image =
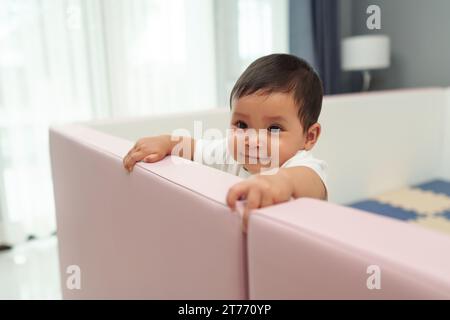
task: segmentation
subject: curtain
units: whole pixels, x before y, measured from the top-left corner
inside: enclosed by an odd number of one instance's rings
[[[88,41],[84,24],[80,23],[81,15],[81,1],[71,1],[45,0],[39,1],[25,0],[21,1],[1,0],[0,21],[0,243],[15,243],[23,241],[30,236],[43,236],[55,230],[47,138],[49,124],[53,122],[63,122],[69,120],[88,120],[100,112],[92,96],[94,94],[88,84],[93,79],[88,66],[91,62],[86,50]]]
[[[105,0],[102,7],[105,21],[106,46],[113,115],[117,116],[164,113],[186,110],[199,110],[216,106],[215,63],[213,8],[211,0]]]
[[[311,0],[289,0],[289,38],[290,52],[304,59],[312,65],[316,70],[317,67],[314,48],[312,18],[312,5]]]
[[[218,104],[223,107],[229,107],[229,95],[236,80],[248,65],[256,59],[262,56],[273,53],[289,53],[289,39],[288,35],[289,21],[289,0],[214,0],[215,14],[216,42],[217,72]]]
[[[55,231],[55,223],[48,149],[48,128],[50,124],[88,120],[113,116],[134,116],[214,107],[216,103],[212,8],[209,0],[166,0],[162,1],[130,0],[0,0],[0,243],[15,244],[33,236],[38,237],[47,235]]]
[[[339,23],[338,19],[339,9],[339,0],[311,0],[311,11],[313,31],[313,43],[314,47],[316,68],[317,68],[323,82],[325,94],[335,94],[341,92],[340,48]]]
[[[55,231],[55,223],[48,146],[48,125],[110,117],[136,116],[162,113],[199,110],[216,107],[229,93],[230,87],[248,62],[260,55],[277,51],[287,51],[286,0],[19,0],[0,0],[0,245],[20,243],[31,236],[45,236]],[[260,30],[257,40],[252,40],[251,35]],[[230,10],[220,11],[224,7]]]

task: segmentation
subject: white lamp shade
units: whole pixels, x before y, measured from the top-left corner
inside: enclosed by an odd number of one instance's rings
[[[365,35],[363,36],[357,36],[343,39],[341,49],[342,69],[346,71],[382,69],[390,66],[390,40],[388,36],[382,35]]]

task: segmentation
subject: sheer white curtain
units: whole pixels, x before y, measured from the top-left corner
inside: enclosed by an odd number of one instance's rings
[[[109,117],[128,116],[206,109],[222,105],[238,75],[249,62],[262,54],[287,51],[287,0],[0,0],[0,244],[14,244],[25,240],[29,235],[42,236],[55,231],[55,224],[48,150],[48,124]]]
[[[288,9],[289,5],[288,0],[215,0],[215,14],[216,36],[217,60],[218,60],[217,69],[218,103],[222,106],[229,107],[229,94],[235,82],[239,76],[249,64],[259,57],[272,53],[289,53],[289,35],[288,31],[289,21]]]
[[[103,7],[105,20],[107,61],[109,66],[109,79],[113,115],[122,115],[150,113],[173,112],[184,110],[195,110],[216,107],[216,87],[213,9],[212,0],[106,0]]]
[[[0,211],[0,243],[12,244],[23,241],[30,235],[39,236],[45,235],[55,229],[47,138],[49,123],[56,122],[91,119],[99,112],[92,98],[90,69],[85,26],[74,19],[81,19],[81,1],[37,0],[0,0]],[[75,7],[80,11],[72,12]]]

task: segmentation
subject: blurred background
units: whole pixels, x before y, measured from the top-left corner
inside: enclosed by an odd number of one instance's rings
[[[363,77],[360,71],[371,69],[370,90],[450,85],[450,42],[448,38],[450,30],[450,2],[446,0],[210,0],[0,0],[0,250],[0,298],[58,298],[57,254],[53,235],[56,231],[48,147],[48,126],[52,124],[116,117],[132,117],[162,113],[173,113],[228,106],[228,97],[232,87],[243,70],[255,59],[266,54],[283,52],[298,55],[311,63],[323,79],[326,94],[356,93],[362,90]],[[380,45],[370,41],[353,44],[351,52],[358,52],[368,66],[352,64],[356,58],[341,50],[343,40],[363,35],[383,35],[387,41]],[[376,11],[367,11],[372,4],[379,8],[380,28],[370,28],[367,21]],[[24,245],[28,243],[34,249],[28,252]],[[16,279],[25,279],[24,285],[18,285]],[[35,239],[42,239],[40,244],[28,242]],[[349,64],[341,64],[344,58]]]

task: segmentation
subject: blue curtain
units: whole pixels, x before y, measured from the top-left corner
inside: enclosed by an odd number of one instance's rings
[[[313,41],[315,55],[316,67],[321,77],[324,86],[325,94],[334,94],[342,92],[341,83],[340,53],[339,18],[338,20],[339,0],[311,0],[311,9]]]
[[[317,66],[315,56],[313,33],[311,0],[289,0],[289,37],[290,53],[302,58],[308,62],[317,70]]]
[[[290,52],[308,61],[318,72],[323,82],[325,94],[334,94],[342,92],[344,88],[341,84],[340,55],[340,50],[339,13],[339,0],[289,0],[289,32]]]

